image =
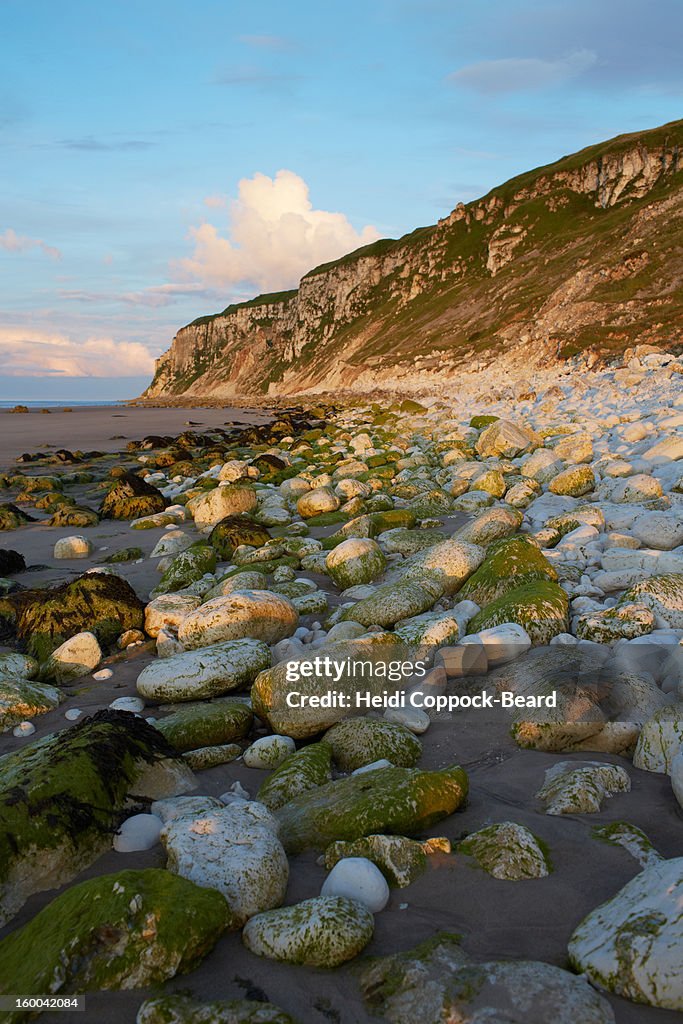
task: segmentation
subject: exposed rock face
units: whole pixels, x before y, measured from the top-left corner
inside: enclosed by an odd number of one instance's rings
[[[521,359],[548,359],[594,345],[598,328],[601,348],[624,348],[637,334],[649,341],[681,338],[681,329],[660,283],[678,275],[675,222],[681,210],[679,145],[683,139],[683,121],[646,132],[620,137],[514,179],[468,205],[459,204],[447,218],[395,241],[382,240],[306,274],[297,290],[262,296],[197,320],[178,332],[169,350],[158,360],[155,378],[145,394],[150,397],[179,394],[223,396],[294,393],[304,388],[365,387],[386,382],[388,370],[398,379],[421,369],[438,368],[441,375],[474,359],[515,348]]]

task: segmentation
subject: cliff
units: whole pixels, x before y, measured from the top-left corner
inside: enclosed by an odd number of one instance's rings
[[[143,397],[204,396],[227,398],[296,394],[304,390],[363,388],[419,374],[456,375],[459,368],[505,359],[541,364],[587,351],[608,359],[636,341],[680,345],[683,341],[683,271],[682,218],[683,120],[650,131],[621,136],[515,178],[472,203],[458,205],[448,217],[397,240],[381,240],[307,273],[296,290],[262,296],[197,320],[181,329],[157,364],[154,379]]]

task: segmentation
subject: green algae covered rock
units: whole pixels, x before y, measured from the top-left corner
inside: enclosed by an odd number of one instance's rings
[[[120,549],[108,556],[104,561],[108,564],[115,564],[138,560],[143,558],[144,554],[141,548],[133,546]]]
[[[349,538],[336,546],[326,557],[326,568],[330,577],[340,589],[346,589],[352,586],[368,583],[380,576],[386,567],[386,558],[378,544],[370,538]]]
[[[116,481],[103,500],[100,511],[100,517],[121,520],[130,520],[164,511],[167,502],[159,490],[134,473],[123,473]]]
[[[521,526],[523,519],[523,515],[518,509],[497,506],[481,512],[471,521],[456,531],[452,540],[474,545],[486,546],[497,540],[512,536]],[[475,492],[467,497],[473,497]]]
[[[470,962],[460,947],[458,935],[441,932],[411,950],[367,961],[360,977],[361,988],[370,1011],[393,1024],[475,1024],[579,1024],[614,1024],[615,1018],[609,1003],[583,979],[550,964],[533,961]]]
[[[546,580],[557,581],[557,573],[535,543],[526,536],[520,535],[493,542],[487,549],[485,560],[466,582],[459,592],[459,600],[471,600],[483,607],[510,591],[536,580]]]
[[[249,545],[253,547],[260,547],[265,544],[271,539],[267,529],[246,516],[236,515],[227,516],[215,525],[211,531],[208,540],[215,550],[220,560],[226,561],[231,558],[235,549],[241,545]]]
[[[671,1010],[683,1011],[683,973],[680,968],[683,939],[683,917],[680,912],[683,901],[683,857],[654,861],[631,880],[613,897],[589,913],[574,931],[568,946],[571,963],[575,970],[585,974],[594,985],[632,1001]]]
[[[313,743],[290,755],[269,777],[261,786],[257,795],[257,800],[273,811],[287,803],[297,795],[325,784],[331,780],[332,749],[326,742]]]
[[[21,591],[0,600],[0,616],[26,645],[30,654],[43,661],[66,640],[80,632],[92,632],[102,647],[112,644],[120,634],[130,629],[142,629],[144,622],[144,607],[131,586],[121,577],[109,573],[89,572],[72,581],[53,588]]]
[[[34,521],[34,517],[29,515],[12,503],[0,503],[0,531],[7,531],[16,529],[28,522]]]
[[[0,942],[0,991],[5,993],[50,994],[139,988],[157,984],[197,966],[227,928],[235,927],[225,898],[213,889],[202,888],[163,869],[130,870],[93,878],[67,889],[25,925]],[[21,1020],[20,1013],[10,1019]]]
[[[297,1024],[294,1018],[274,1004],[250,999],[218,1000],[207,1002],[199,1002],[182,995],[174,994],[147,999],[138,1010],[136,1024]]]
[[[205,575],[213,572],[216,566],[217,558],[216,551],[211,545],[199,542],[178,554],[173,560],[152,592],[152,596],[178,591],[199,580]]]
[[[564,495],[579,497],[588,493],[594,489],[596,484],[595,476],[590,466],[582,465],[575,465],[560,472],[552,478],[549,484],[550,492],[557,495]]]
[[[538,839],[524,826],[511,822],[503,822],[488,826],[470,835],[458,845],[457,853],[471,855],[484,870],[495,878],[509,880],[517,880],[546,877],[551,871],[549,859]]]
[[[609,644],[621,638],[632,639],[636,637],[649,634],[655,627],[655,615],[647,606],[639,604],[621,604],[603,611],[590,612],[580,616],[576,629],[576,637],[603,644]]]
[[[391,510],[378,511],[357,517],[349,521],[328,539],[337,542],[348,537],[368,537],[373,538],[389,530],[399,528],[411,528],[415,526],[416,518],[415,513],[407,509],[389,509]]]
[[[331,748],[334,762],[342,771],[352,771],[381,759],[386,759],[398,767],[414,767],[420,759],[422,752],[421,744],[418,738],[404,726],[380,719],[365,717],[346,718],[330,728],[322,738]]]
[[[203,701],[184,705],[157,722],[155,727],[175,750],[183,752],[205,747],[229,744],[246,736],[250,731],[253,721],[253,715],[249,707],[231,698],[219,698],[212,701]]]
[[[633,763],[636,768],[658,773],[670,773],[673,760],[683,745],[683,702],[679,702],[661,707],[644,723],[639,735],[633,757]]]
[[[384,532],[381,537],[382,549],[388,553],[398,553],[407,557],[447,539],[444,532],[434,529],[408,529],[404,527],[398,527]]]
[[[351,857],[365,858],[373,862],[381,871],[391,886],[406,887],[425,871],[427,864],[427,854],[422,844],[415,840],[402,836],[375,834],[352,841],[334,841],[325,851],[325,867],[330,871],[339,860]]]
[[[64,697],[61,691],[55,687],[42,683],[31,681],[14,676],[0,674],[0,732],[6,731],[21,722],[52,710],[57,707]]]
[[[508,592],[485,606],[468,624],[469,633],[474,633],[505,623],[513,622],[523,627],[536,645],[547,645],[551,638],[568,630],[568,595],[558,584],[550,580],[536,580]]]
[[[105,710],[62,732],[31,743],[0,761],[0,922],[10,919],[33,893],[60,886],[71,879],[111,845],[111,835],[131,793],[155,799],[183,793],[194,787],[193,775],[160,734],[140,718],[130,713]]]
[[[95,510],[82,506],[62,506],[55,511],[51,517],[49,525],[52,527],[64,527],[83,528],[99,524],[99,516]]]
[[[392,582],[416,581],[421,585],[427,576],[442,584],[442,592],[451,595],[459,591],[463,584],[482,563],[485,556],[484,549],[477,545],[450,538],[416,553],[397,566],[388,578]],[[411,614],[418,614],[417,610],[402,617],[407,617]],[[419,611],[427,610],[424,606]]]
[[[323,849],[336,840],[353,840],[376,833],[410,834],[418,832],[451,814],[465,803],[468,787],[467,775],[461,767],[455,766],[438,771],[424,771],[399,767],[383,768],[337,780],[298,796],[277,810],[276,816],[280,822],[280,837],[287,852],[296,853],[308,848]]]
[[[444,584],[435,574],[425,571],[421,577],[414,576],[409,579],[404,579],[377,587],[371,595],[362,599],[343,613],[342,620],[352,620],[366,626],[376,625],[391,626],[400,620],[414,616],[431,609],[434,604],[444,593]]]
[[[167,658],[153,660],[139,675],[136,684],[138,693],[148,701],[176,703],[218,697],[251,683],[259,672],[271,665],[271,649],[263,642],[249,637],[211,645],[195,651],[185,651]]]
[[[637,583],[628,589],[621,598],[619,604],[636,603],[647,607],[655,614],[657,627],[668,627],[676,629],[683,629],[683,573],[669,573],[664,575],[652,576]]]
[[[267,911],[251,918],[243,928],[242,938],[245,945],[253,954],[288,963],[332,969],[357,955],[371,939],[374,931],[374,917],[370,910],[355,900],[333,896],[314,898],[292,906]]]

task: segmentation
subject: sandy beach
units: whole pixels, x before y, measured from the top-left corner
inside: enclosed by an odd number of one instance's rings
[[[596,378],[594,398],[570,381],[538,380],[538,400],[494,395],[487,405],[463,393],[457,413],[440,398],[396,408],[389,426],[374,424],[362,405],[331,418],[336,454],[318,422],[297,428],[311,438],[301,448],[310,460],[297,462],[296,446],[264,434],[261,446],[229,448],[210,469],[198,445],[192,476],[166,476],[162,448],[151,451],[152,463],[139,463],[140,453],[120,451],[131,438],[224,426],[227,422],[268,423],[268,413],[244,410],[101,408],[62,413],[3,414],[2,458],[7,465],[15,452],[60,447],[121,453],[66,467],[30,463],[19,467],[28,477],[83,472],[87,475],[65,489],[80,508],[96,509],[119,471],[140,471],[164,495],[171,521],[132,530],[131,519],[107,519],[82,529],[50,526],[50,511],[36,507],[32,491],[17,504],[36,519],[2,534],[1,547],[22,554],[27,567],[11,575],[11,583],[26,588],[59,586],[97,567],[120,574],[147,607],[174,556],[150,557],[163,538],[206,543],[209,534],[200,517],[220,471],[227,496],[252,487],[260,500],[241,522],[268,523],[265,548],[245,548],[247,561],[222,556],[214,570],[173,591],[204,600],[209,588],[236,568],[247,571],[270,551],[267,587],[323,601],[325,612],[301,605],[297,634],[280,641],[295,656],[327,648],[329,632],[345,607],[358,614],[388,578],[393,603],[401,600],[400,572],[421,557],[421,530],[435,531],[426,550],[433,561],[445,551],[483,561],[488,544],[512,543],[521,520],[539,544],[550,544],[541,527],[553,514],[592,515],[597,510],[615,524],[643,506],[600,497],[573,497],[531,487],[528,504],[517,515],[513,488],[524,484],[517,467],[549,450],[534,440],[516,456],[487,453],[480,440],[492,423],[542,426],[543,389],[556,388],[553,416],[572,425],[559,436],[566,470],[603,465],[636,418],[621,419],[608,410],[620,399],[612,377]],[[200,1002],[231,999],[270,1000],[300,1022],[351,1024],[388,1020],[364,1003],[357,979],[366,959],[404,951],[442,931],[460,934],[464,953],[475,962],[531,960],[568,969],[567,945],[579,922],[641,872],[640,864],[625,848],[595,838],[597,827],[623,821],[642,830],[663,859],[680,856],[683,816],[666,771],[637,768],[628,754],[588,744],[585,750],[521,749],[511,734],[509,715],[491,719],[473,710],[430,712],[426,731],[420,733],[420,771],[460,764],[469,777],[469,797],[458,810],[417,833],[421,839],[446,836],[452,851],[429,855],[425,872],[404,888],[392,888],[387,906],[375,916],[374,935],[358,957],[331,970],[257,957],[245,947],[239,930],[225,932],[195,970],[167,980],[162,992],[188,994]],[[73,726],[66,713],[80,711],[79,722],[122,697],[136,697],[142,670],[163,663],[157,641],[151,637],[122,651],[106,645],[98,669],[111,669],[111,677],[98,680],[89,671],[61,684],[62,704],[30,719],[36,731],[28,738],[14,735],[11,726],[0,735],[0,754],[10,754]],[[456,847],[466,836],[501,821],[524,826],[548,850],[549,874],[515,881],[494,877]],[[595,812],[548,815],[538,797],[546,770],[560,762],[619,766],[626,769],[632,787],[605,800]],[[549,631],[575,645],[579,619],[609,566],[609,551],[636,552],[632,547],[579,550],[575,529],[539,551],[557,571],[574,609]],[[350,530],[347,545],[357,544],[366,518],[391,504],[392,514],[419,516],[418,526],[388,529],[366,544],[384,552],[385,570],[354,590],[334,583],[327,560],[337,530]],[[0,932],[0,939],[16,934],[57,897],[82,882],[127,869],[165,868],[167,851],[159,844],[127,854],[108,850],[56,889],[36,890]],[[656,378],[656,368],[641,387],[643,439],[629,442],[629,457],[644,460],[649,447],[678,429],[676,406],[656,405],[663,395],[681,407],[678,382]],[[43,1020],[133,1024],[142,1002],[160,989],[142,986],[132,990],[87,992],[85,1013],[44,1014]],[[248,767],[241,758],[196,773],[196,795],[219,798],[238,782],[253,801],[270,771]],[[284,907],[317,897],[328,874],[314,850],[291,854]],[[617,1024],[672,1024],[681,1014],[605,993]],[[464,613],[462,632],[476,635],[479,614],[457,595],[428,598],[438,619]],[[679,507],[672,465],[651,464],[666,489],[664,525]],[[54,543],[75,535],[85,536],[92,546],[85,558],[54,559]],[[507,502],[474,485],[482,471],[504,477]],[[419,612],[385,612],[375,630],[421,620]],[[519,608],[535,647],[558,651]],[[272,732],[268,720],[257,720],[242,748]],[[106,563],[111,555],[133,545],[142,549],[130,562]],[[170,712],[148,699],[142,715],[152,721]],[[444,677],[443,690],[454,694],[474,681]],[[7,635],[0,656],[24,649],[27,643]],[[5,489],[3,501],[16,501],[23,477]],[[470,413],[502,417],[469,427]],[[285,554],[299,537],[307,545],[296,558]],[[573,462],[567,439],[581,449],[581,462]],[[291,460],[299,475],[276,476]],[[285,656],[283,647],[270,643],[274,661]],[[318,519],[305,503],[329,509]],[[675,560],[682,552],[674,548],[659,554]],[[112,817],[112,835],[127,812]],[[622,481],[603,472],[605,487]],[[170,627],[169,639],[177,645],[178,627]],[[666,628],[649,626],[654,641]],[[258,461],[265,450],[275,462]],[[249,700],[248,686],[235,696]],[[605,526],[589,538],[606,537]],[[302,750],[314,736],[296,742]]]

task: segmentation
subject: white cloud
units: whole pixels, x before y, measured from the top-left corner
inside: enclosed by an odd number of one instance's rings
[[[0,249],[10,252],[17,253],[22,253],[37,248],[43,251],[43,253],[53,259],[60,259],[62,255],[61,251],[57,248],[49,245],[41,239],[32,238],[27,236],[18,235],[12,228],[7,228],[3,234],[0,234]]]
[[[238,198],[230,204],[228,237],[223,237],[215,226],[206,222],[190,230],[195,246],[193,256],[175,265],[180,272],[216,287],[249,285],[266,292],[295,287],[302,275],[317,265],[337,258],[380,237],[375,227],[368,224],[358,233],[344,214],[314,209],[309,198],[309,187],[303,179],[292,171],[283,169],[272,178],[260,173],[239,182]]]
[[[210,208],[225,208],[227,205],[227,197],[220,194],[206,196],[203,201],[206,206]]]
[[[108,337],[90,337],[82,342],[64,334],[19,327],[0,327],[0,364],[5,376],[104,377],[118,377],[147,374],[153,372],[154,358],[148,348],[139,342],[117,341]]]
[[[484,61],[468,65],[450,74],[448,80],[458,85],[462,85],[480,93],[491,94],[539,90],[563,83],[579,76],[595,65],[597,61],[597,53],[582,48],[556,60],[536,58],[512,58]]]

